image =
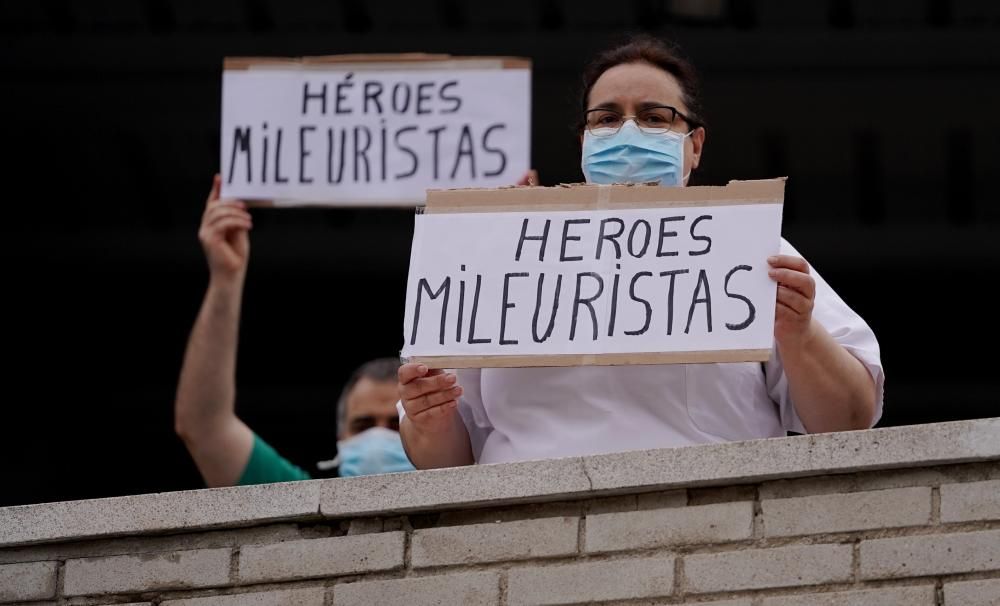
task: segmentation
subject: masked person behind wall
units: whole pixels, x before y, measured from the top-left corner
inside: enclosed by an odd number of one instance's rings
[[[210,269],[209,285],[190,337],[181,370],[175,405],[175,430],[184,442],[207,485],[212,487],[312,479],[312,474],[286,460],[237,417],[235,410],[235,378],[239,317],[250,247],[249,238],[252,220],[243,201],[219,199],[220,180],[216,175],[203,215],[199,235]],[[366,363],[356,369],[345,386],[338,402],[338,453],[334,460],[317,463],[317,475],[352,476],[413,470],[401,446],[398,428],[396,379],[399,362],[396,358],[380,358]]]
[[[466,369],[448,372],[406,363],[399,371],[401,434],[410,458],[418,468],[517,461],[783,436],[789,432],[814,433],[872,427],[881,414],[884,378],[878,343],[870,328],[799,255],[789,243],[782,240],[780,254],[769,259],[769,276],[778,283],[772,356],[766,363],[691,364],[552,368]],[[705,149],[707,129],[703,121],[694,69],[676,49],[655,38],[643,36],[598,55],[584,74],[578,121],[582,170],[588,182],[601,184],[655,182],[665,187],[686,186]]]

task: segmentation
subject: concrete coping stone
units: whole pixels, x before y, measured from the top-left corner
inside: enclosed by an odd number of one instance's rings
[[[123,536],[185,532],[215,528],[252,526],[277,521],[297,521],[378,516],[545,502],[696,487],[755,483],[778,479],[1000,460],[1000,418],[983,419],[618,453],[547,460],[473,466],[395,474],[138,495],[98,499],[37,504],[0,508],[0,547]]]

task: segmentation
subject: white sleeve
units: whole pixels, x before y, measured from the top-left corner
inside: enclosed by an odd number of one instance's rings
[[[816,293],[813,317],[824,327],[837,343],[862,362],[875,381],[877,391],[875,415],[871,424],[875,424],[881,417],[883,408],[884,374],[881,362],[879,345],[873,332],[863,319],[848,306],[811,265],[810,272],[816,282]],[[769,395],[777,403],[783,426],[788,432],[807,433],[796,411],[789,393],[788,385],[782,362],[775,346],[769,360],[765,364],[765,373]],[[801,256],[788,242],[782,239],[781,254]]]
[[[485,413],[481,397],[480,380],[481,371],[477,369],[463,369],[454,371],[457,377],[457,384],[463,386],[463,394],[459,401],[458,410],[469,435],[474,458],[478,462],[487,438],[493,429]],[[404,419],[406,415],[401,401],[397,401],[396,407],[400,422]]]
[[[474,458],[476,462],[480,460],[484,445],[493,428],[486,414],[481,393],[481,369],[461,369],[456,371],[457,383],[463,387],[463,394],[459,401],[458,409],[468,432]]]

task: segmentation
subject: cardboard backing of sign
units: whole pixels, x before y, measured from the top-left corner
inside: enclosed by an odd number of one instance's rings
[[[225,70],[274,69],[304,68],[302,69],[335,67],[339,69],[389,70],[412,69],[531,69],[531,60],[523,57],[491,56],[463,56],[459,57],[446,54],[404,53],[400,54],[351,54],[303,57],[225,57],[223,64]]]
[[[545,211],[600,210],[651,208],[728,206],[755,204],[783,204],[786,177],[772,179],[748,181],[732,181],[724,186],[708,186],[665,188],[654,185],[603,185],[573,184],[556,187],[514,187],[487,189],[428,190],[426,207],[422,211],[428,214]],[[594,365],[653,365],[657,364],[763,362],[770,358],[771,348],[730,350],[591,354],[455,356],[412,356],[406,361],[424,364],[431,368],[467,368],[556,367]]]
[[[309,70],[355,70],[364,72],[381,71],[413,71],[428,70],[449,71],[472,70],[531,70],[532,62],[529,58],[504,56],[454,56],[446,54],[404,53],[400,54],[353,54],[301,57],[226,57],[222,63],[225,71]],[[282,207],[315,205],[297,200],[247,198],[246,203],[253,207]],[[411,202],[380,203],[379,206],[413,207]],[[330,204],[330,206],[341,206],[341,204]]]

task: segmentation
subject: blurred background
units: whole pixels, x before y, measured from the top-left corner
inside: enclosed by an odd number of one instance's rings
[[[1000,147],[1000,5],[992,0],[508,0],[497,2],[434,0],[0,0],[3,175],[4,389],[0,452],[6,462],[0,505],[198,488],[202,482],[172,427],[173,396],[183,349],[207,282],[207,270],[195,233],[218,155],[223,56],[290,56],[374,52],[440,52],[461,55],[516,55],[533,59],[533,162],[544,186],[582,180],[574,133],[580,73],[589,57],[631,31],[646,31],[677,41],[701,71],[709,131],[698,184],[789,175],[784,234],[876,330],[888,378],[883,426],[996,416],[1000,374],[993,364],[992,287],[1000,265],[1000,207],[994,180]],[[256,210],[239,354],[238,413],[290,460],[306,467],[335,453],[335,401],[346,376],[362,360],[399,352],[413,210],[296,209]]]

